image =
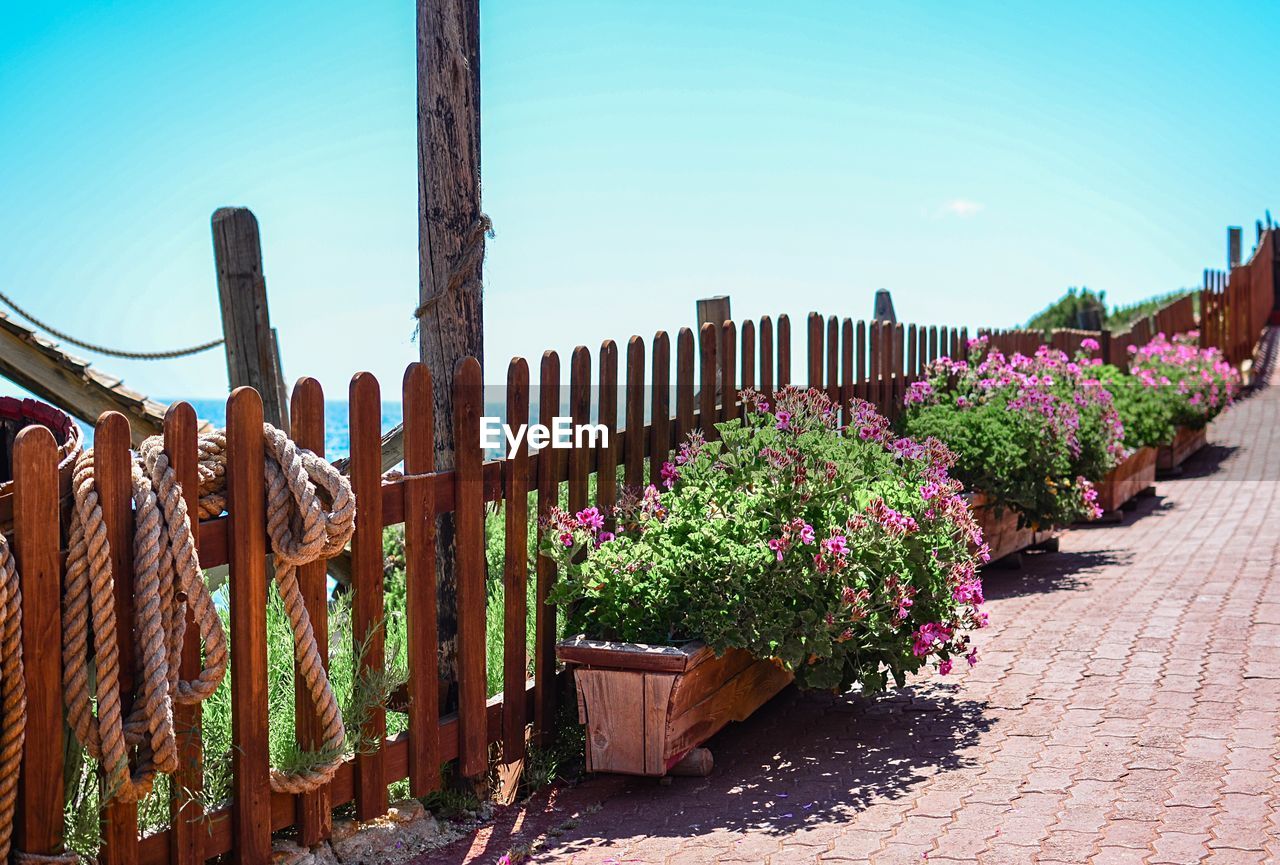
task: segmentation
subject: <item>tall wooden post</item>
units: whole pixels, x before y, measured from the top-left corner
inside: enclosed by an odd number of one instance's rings
[[[480,145],[479,0],[417,0],[420,290],[417,318],[421,360],[429,367],[433,384],[435,468],[444,471],[455,467],[455,436],[452,397],[455,366],[459,360],[470,355],[483,365],[483,323],[482,274],[485,240],[490,226],[480,207]],[[442,676],[455,677],[457,650],[457,591],[455,519],[452,513],[440,515],[437,549],[439,632],[442,649]]]
[[[287,393],[284,386],[276,333],[270,325],[258,222],[248,208],[235,207],[218,209],[212,216],[213,243],[230,389],[245,386],[253,387],[262,396],[265,420],[281,429],[288,429]]]

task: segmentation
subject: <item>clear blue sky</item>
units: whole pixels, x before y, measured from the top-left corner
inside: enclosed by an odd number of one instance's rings
[[[486,267],[487,378],[502,382],[508,358],[691,323],[694,297],[727,292],[738,317],[809,311],[867,316],[875,287],[891,287],[900,317],[913,321],[1005,325],[1024,320],[1070,285],[1086,284],[1122,302],[1196,283],[1202,267],[1222,265],[1226,224],[1245,224],[1247,253],[1254,219],[1280,200],[1280,114],[1273,96],[1280,4],[1115,3],[585,2],[482,1],[484,206],[497,227]],[[261,220],[272,318],[281,331],[286,375],[315,374],[336,397],[356,369],[371,369],[393,390],[405,363],[417,357],[410,318],[417,294],[415,46],[413,2],[19,2],[0,0],[0,288],[83,338],[145,350],[200,341],[219,331],[208,217],[221,204],[249,205]],[[162,365],[99,360],[142,391],[160,395],[214,396],[226,386],[224,360],[217,354]]]

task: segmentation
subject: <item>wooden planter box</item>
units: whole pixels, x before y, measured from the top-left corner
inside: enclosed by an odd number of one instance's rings
[[[973,493],[970,500],[970,506],[983,532],[983,536],[989,548],[992,562],[996,562],[1032,547],[1041,547],[1051,550],[1056,549],[1059,532],[1055,529],[1037,531],[1028,527],[1018,528],[1018,514],[1009,508],[998,508],[988,496],[982,493]]]
[[[1196,429],[1181,427],[1176,431],[1172,444],[1166,445],[1161,445],[1158,450],[1157,469],[1163,471],[1171,471],[1177,469],[1188,459],[1207,445],[1207,430],[1203,427]]]
[[[743,720],[791,682],[794,677],[772,661],[757,659],[742,650],[730,650],[720,657],[700,642],[676,647],[594,641],[579,637],[559,643],[557,657],[574,668],[580,723],[586,724],[586,770],[661,777],[729,722]]]
[[[1105,514],[1117,512],[1125,504],[1155,484],[1157,453],[1156,447],[1143,447],[1134,452],[1118,465],[1097,485],[1098,503]]]

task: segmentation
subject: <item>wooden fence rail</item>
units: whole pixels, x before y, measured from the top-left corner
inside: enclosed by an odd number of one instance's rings
[[[485,409],[480,365],[468,357],[454,370],[453,399],[458,442],[455,470],[434,472],[431,374],[423,364],[410,364],[400,385],[404,420],[404,475],[382,475],[381,384],[365,372],[352,378],[349,396],[351,451],[349,473],[359,506],[351,554],[353,603],[350,646],[360,668],[377,674],[385,667],[383,528],[405,524],[407,684],[386,706],[370,712],[360,733],[380,745],[345,762],[329,785],[303,796],[272,792],[269,781],[265,594],[268,590],[261,397],[242,387],[227,399],[228,513],[194,527],[202,567],[230,566],[233,800],[204,810],[190,794],[202,785],[200,708],[178,711],[183,766],[173,788],[170,827],[140,838],[135,805],[109,805],[101,858],[112,865],[194,865],[230,852],[245,864],[269,861],[272,832],[294,826],[304,844],[317,844],[332,833],[332,809],[353,802],[361,819],[386,813],[388,785],[406,778],[417,797],[439,788],[441,765],[455,760],[463,776],[485,775],[495,745],[505,786],[518,774],[527,741],[546,742],[558,717],[555,612],[546,602],[557,572],[546,558],[528,559],[529,512],[543,519],[564,494],[573,509],[595,504],[607,513],[627,489],[659,481],[662,462],[691,429],[715,436],[714,424],[740,414],[739,388],[750,386],[769,394],[791,382],[791,323],[786,315],[687,329],[628,341],[623,359],[615,342],[574,349],[568,367],[568,413],[580,424],[595,420],[611,432],[607,442],[532,452],[526,444],[508,459],[487,459],[478,437]],[[60,664],[48,647],[60,643],[60,583],[64,566],[58,508],[59,482],[52,436],[40,427],[21,433],[14,451],[16,486],[12,540],[22,579],[24,644],[27,649],[28,729],[19,797],[17,848],[36,855],[61,852],[64,755]],[[806,321],[806,382],[840,400],[865,398],[896,417],[908,387],[937,357],[967,355],[966,329],[823,317],[815,311]],[[1274,266],[1274,235],[1268,232],[1250,264],[1207,282],[1199,297],[1201,337],[1239,364],[1249,357],[1271,307],[1272,283],[1259,274]],[[99,487],[117,575],[131,572],[130,428],[122,414],[105,413],[97,423],[95,443]],[[445,703],[437,666],[435,520],[443,513],[457,514],[459,644],[456,708]],[[1197,325],[1190,297],[1178,300],[1123,333],[980,331],[1006,350],[1033,351],[1043,342],[1073,352],[1087,336],[1100,340],[1109,358],[1124,363],[1128,349],[1156,331],[1188,330]],[[523,358],[508,367],[505,412],[511,425],[536,417],[548,427],[561,411],[561,360],[547,351],[538,366],[539,405],[531,406],[531,369]],[[195,513],[197,444],[195,412],[179,402],[164,419],[165,446]],[[324,395],[317,381],[303,377],[291,392],[291,435],[302,445],[322,454],[325,437]],[[502,583],[502,694],[487,697],[486,581]],[[298,577],[323,655],[330,649],[325,564],[303,566]],[[504,501],[505,541],[501,573],[486,574],[485,506]],[[319,720],[300,689],[295,724],[298,745],[305,749],[319,742]],[[117,581],[115,603],[122,635],[128,635],[135,602],[128,580]],[[133,678],[132,637],[120,640],[121,682]],[[526,649],[529,581],[536,599],[532,657]],[[191,640],[181,660],[185,677],[200,669],[199,649]],[[387,737],[386,712],[407,714],[407,731]]]

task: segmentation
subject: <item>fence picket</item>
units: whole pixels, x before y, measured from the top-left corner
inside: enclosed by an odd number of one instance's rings
[[[433,380],[428,366],[415,362],[407,367],[402,384],[404,431],[404,508],[405,526],[407,665],[410,793],[416,797],[424,796],[440,787],[439,696],[439,657],[437,612],[436,525],[433,488],[425,476],[434,471],[434,429]]]
[[[473,779],[482,777],[487,770],[487,716],[485,705],[487,694],[486,656],[486,577],[484,525],[485,519],[483,472],[484,453],[480,446],[480,417],[483,412],[483,386],[481,368],[474,357],[460,359],[454,370],[453,393],[454,425],[456,440],[455,500],[457,535],[456,541],[458,598],[458,626],[459,760],[461,775]]]
[[[379,382],[370,374],[362,372],[353,377],[349,387],[350,415],[351,484],[358,506],[352,543],[352,636],[357,675],[371,678],[381,675],[385,667],[385,628],[381,491],[381,403]],[[356,814],[359,819],[368,820],[386,813],[388,802],[383,742],[386,735],[385,707],[379,704],[368,708],[359,736],[375,746],[357,753],[355,759]]]
[[[740,379],[742,389],[755,389],[756,384],[755,375],[755,355],[756,349],[755,324],[750,318],[743,321],[740,337],[741,343],[741,362]]]
[[[760,353],[760,391],[771,399],[774,389],[775,374],[774,357],[774,332],[772,319],[766,315],[761,318],[759,331]]]
[[[618,452],[617,434],[618,362],[617,347],[613,340],[605,340],[602,344],[599,356],[599,375],[598,422],[607,429],[607,444],[600,448],[597,476],[597,506],[606,516],[607,529],[613,530],[615,524],[612,511],[617,502],[617,474]]]
[[[670,392],[670,341],[666,332],[660,331],[655,334],[653,342],[651,397],[650,471],[649,476],[651,484],[661,487],[661,469],[671,449]]]
[[[528,546],[527,542],[529,454],[527,442],[522,442],[517,452],[504,460],[505,537],[504,574],[503,717],[502,758],[507,767],[513,767],[523,759],[525,752],[526,703],[524,698],[527,664],[526,654],[527,628]],[[514,430],[529,421],[529,372],[527,363],[521,358],[514,358],[509,365],[507,384],[507,422]],[[508,797],[514,795],[517,777],[507,777],[503,786]],[[510,775],[518,775],[518,769],[508,768]]]
[[[785,314],[780,314],[776,324],[777,388],[781,389],[791,384],[791,332],[789,316]]]
[[[578,346],[572,351],[570,366],[570,412],[575,430],[581,425],[590,423],[591,395],[591,358],[589,350],[584,346]],[[571,512],[579,512],[587,506],[588,482],[592,452],[587,447],[578,447],[576,440],[568,455],[569,472],[568,495],[568,507]]]
[[[232,738],[236,745],[232,752],[234,779],[233,812],[234,849],[236,861],[245,865],[265,865],[271,858],[271,822],[269,772],[266,629],[267,564],[266,557],[263,414],[262,398],[250,387],[238,387],[229,397],[227,407],[227,497],[230,580]]]
[[[807,320],[807,387],[821,390],[823,386],[824,330],[822,317],[816,312],[809,312]]]
[[[721,327],[718,355],[721,377],[719,390],[721,407],[720,416],[721,421],[728,421],[738,416],[737,404],[738,390],[736,379],[736,367],[737,345],[736,324],[732,321],[725,321]]]
[[[840,400],[839,357],[840,348],[839,335],[839,319],[832,315],[827,321],[825,344],[826,344],[826,370],[824,382],[827,395],[832,401],[838,404]]]
[[[204,839],[207,834],[200,797],[203,784],[202,710],[198,703],[191,705],[174,705],[173,711],[178,753],[178,769],[170,786],[170,823],[173,833],[170,849],[170,862],[174,865],[196,865],[204,860]],[[189,403],[179,402],[169,406],[164,419],[165,450],[182,490],[189,517],[193,543],[199,544],[199,492],[196,413]],[[180,675],[185,681],[195,678],[201,671],[201,647],[196,623],[191,610],[184,612],[186,619],[186,634],[180,657]]]
[[[14,541],[12,549],[20,581],[22,626],[21,642],[26,696],[26,722],[28,733],[24,739],[12,849],[37,856],[51,856],[63,852],[64,772],[64,736],[61,658],[56,648],[62,640],[58,456],[55,440],[47,428],[35,426],[20,430],[13,445],[13,501]],[[22,861],[11,853],[11,861]]]
[[[677,416],[676,439],[677,445],[686,441],[689,432],[695,428],[695,412],[696,392],[695,383],[694,336],[692,330],[683,326],[678,333],[677,344],[676,379]]]
[[[542,746],[549,742],[556,704],[555,610],[548,605],[548,596],[556,578],[556,567],[547,556],[536,556],[535,656],[535,700],[534,739]],[[558,506],[558,493],[561,474],[559,455],[561,450],[545,447],[538,453],[538,516],[537,541],[540,548],[546,530],[545,523],[553,506]],[[560,365],[558,355],[548,350],[542,356],[539,385],[540,423],[549,427],[559,410]]]
[[[626,389],[625,393],[626,415],[624,483],[628,491],[636,491],[643,487],[645,462],[644,410],[645,348],[642,337],[632,336],[628,342]]]
[[[717,406],[717,349],[719,337],[719,328],[708,322],[701,326],[699,337],[700,359],[699,423],[702,431],[707,440],[713,440],[718,436],[714,425],[718,421]]]

